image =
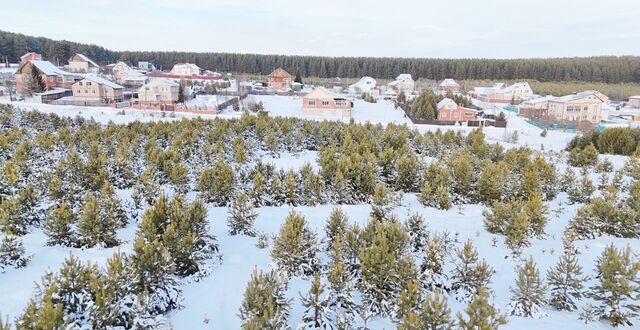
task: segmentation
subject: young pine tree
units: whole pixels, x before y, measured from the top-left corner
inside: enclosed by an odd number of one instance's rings
[[[441,290],[437,287],[433,293],[428,293],[421,305],[420,317],[423,323],[424,329],[435,330],[448,330],[453,329],[453,321],[451,317],[451,309],[448,307],[446,295],[441,294]]]
[[[315,272],[311,287],[308,293],[304,296],[300,294],[302,306],[306,309],[305,310],[302,321],[298,328],[311,329],[331,329],[331,312],[329,308],[329,296],[324,294],[325,290],[325,286],[321,282],[319,273]]]
[[[337,207],[332,210],[326,225],[325,229],[327,240],[327,251],[331,251],[333,243],[335,239],[339,238],[343,239],[348,225],[348,219],[346,215],[341,208]]]
[[[443,243],[440,235],[433,235],[428,242],[423,258],[421,269],[421,281],[425,289],[429,291],[433,291],[437,288],[441,288],[445,290],[449,289],[447,274],[444,271],[444,264],[445,260]]]
[[[547,316],[541,308],[545,301],[545,296],[546,288],[541,279],[538,271],[531,256],[526,262],[517,269],[518,276],[515,287],[511,287],[510,290],[513,296],[509,308],[509,314],[517,316],[539,318]]]
[[[75,217],[71,208],[67,202],[63,200],[50,208],[46,217],[43,228],[45,233],[48,237],[47,245],[54,245],[73,246],[75,243],[75,235],[72,229],[72,226],[75,222]]]
[[[257,217],[257,214],[254,210],[247,194],[243,192],[237,192],[229,210],[229,215],[227,221],[230,235],[237,235],[239,234],[251,237],[255,237],[256,233],[254,227],[254,223]]]
[[[409,216],[405,222],[405,226],[410,238],[412,250],[415,253],[423,251],[423,249],[427,242],[429,235],[425,222],[424,218],[418,213],[414,213]]]
[[[96,197],[92,193],[88,193],[85,197],[83,207],[78,222],[78,231],[80,244],[83,246],[92,247],[103,244],[107,247],[115,246],[119,243],[116,236],[116,232],[117,224],[106,221],[101,217],[100,210]]]
[[[4,237],[0,243],[0,269],[5,267],[22,268],[28,264],[30,257],[26,255],[26,251],[23,244],[16,236],[9,233],[5,233]]]
[[[319,266],[319,261],[317,257],[317,253],[319,248],[316,235],[308,226],[304,216],[291,210],[273,243],[271,254],[279,269],[285,272],[289,277],[294,276],[303,276],[312,274],[318,270]]]
[[[352,324],[356,313],[357,307],[354,296],[354,285],[353,278],[346,265],[341,261],[334,261],[329,266],[329,270],[327,275],[329,283],[329,301],[328,305],[332,312],[334,319],[333,323],[337,325],[339,329],[348,329]]]
[[[494,271],[484,260],[480,260],[476,249],[469,239],[464,245],[463,248],[458,250],[456,254],[458,259],[453,270],[452,281],[452,288],[456,294],[459,301],[464,302],[470,299],[482,288],[487,288]]]
[[[609,245],[603,252],[597,261],[596,267],[598,283],[592,287],[589,296],[599,304],[595,309],[595,313],[600,319],[609,321],[614,327],[627,325],[628,326],[633,325],[633,319],[639,315],[640,307],[637,296],[640,297],[640,282],[637,275],[640,271],[640,262],[634,259],[630,246],[620,251],[613,245]]]
[[[502,315],[496,307],[489,302],[489,294],[485,288],[480,288],[473,298],[464,310],[465,315],[459,312],[457,315],[458,328],[462,330],[475,330],[479,329],[486,330],[495,330],[507,323],[506,316]]]
[[[246,330],[273,329],[288,329],[287,320],[291,303],[291,300],[285,297],[287,284],[286,280],[274,271],[270,271],[266,273],[254,271],[244,293],[244,298],[238,314],[241,320],[241,329]]]
[[[582,267],[578,264],[577,253],[573,248],[565,249],[564,253],[560,258],[559,262],[547,272],[547,280],[551,294],[549,304],[558,310],[565,311],[575,311],[577,308],[576,301],[582,298],[584,294],[583,288],[583,284],[587,281],[588,277],[582,275]]]

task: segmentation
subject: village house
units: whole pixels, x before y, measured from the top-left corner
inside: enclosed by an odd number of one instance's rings
[[[138,99],[142,101],[151,101],[172,102],[176,102],[178,99],[179,88],[179,84],[171,79],[161,78],[154,78],[144,85],[138,89]]]
[[[69,64],[65,67],[71,72],[86,73],[98,73],[100,70],[100,66],[83,54],[77,53],[68,59]]]
[[[156,69],[153,63],[146,61],[139,61],[138,64],[138,69],[142,70],[143,72],[147,72],[156,70]]]
[[[396,79],[388,84],[389,89],[394,90],[398,95],[401,91],[408,95],[413,93],[415,89],[415,82],[412,78],[411,74],[400,74]]]
[[[460,92],[461,88],[461,87],[454,79],[448,78],[442,81],[438,86],[437,91],[441,92],[442,94],[446,94],[447,92],[458,93]]]
[[[76,81],[76,76],[57,67],[48,61],[36,60],[32,60],[21,65],[15,73],[16,87],[17,92],[24,95],[29,93],[29,85],[31,81],[31,74],[32,70],[36,70],[38,74],[42,77],[46,86],[46,90],[49,90],[55,87],[61,88],[70,89],[72,84]]]
[[[506,87],[504,83],[498,83],[491,87],[476,87],[468,94],[473,98],[482,102],[508,104],[519,104],[526,100],[533,98],[533,92],[530,86],[527,82],[519,82]]]
[[[200,75],[201,70],[202,69],[195,64],[189,63],[176,63],[173,67],[170,72],[172,75],[183,76],[196,76]]]
[[[353,106],[352,102],[341,96],[333,93],[329,91],[324,88],[318,87],[311,92],[307,94],[303,97],[303,109],[308,110],[339,110],[337,109],[346,110],[350,110]]]
[[[30,52],[25,54],[20,57],[20,65],[22,65],[30,61],[41,61],[43,58],[41,54],[33,52]]]
[[[357,82],[353,84],[348,86],[348,92],[351,94],[357,94],[359,95],[364,93],[369,94],[378,93],[377,86],[377,82],[373,77],[364,76]]]
[[[277,91],[288,91],[292,89],[292,85],[294,77],[285,70],[281,68],[277,68],[277,69],[267,76],[267,87],[272,90]]]
[[[73,84],[72,87],[73,97],[75,101],[90,101],[110,103],[113,102],[122,102],[124,98],[123,93],[124,88],[117,84],[101,77],[90,75],[86,75],[83,79]]]
[[[464,122],[477,119],[477,110],[471,109],[459,106],[455,101],[449,98],[445,98],[437,103],[436,107],[437,113],[437,121],[451,121]]]
[[[636,96],[633,96],[629,97],[629,99],[628,103],[630,107],[635,108],[640,108],[640,95]]]
[[[131,87],[139,87],[143,85],[147,81],[147,77],[142,73],[140,71],[136,70],[125,63],[121,61],[112,66],[111,71],[113,77],[116,82],[123,85]]]
[[[582,122],[587,122],[591,124],[598,124],[599,122],[608,118],[609,106],[608,108],[609,98],[605,95],[597,91],[586,91],[578,93],[559,97],[545,97],[531,100],[524,102],[520,105],[520,115],[545,124],[553,123],[572,124],[578,124]]]

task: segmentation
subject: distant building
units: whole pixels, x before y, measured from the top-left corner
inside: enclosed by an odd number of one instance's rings
[[[68,70],[72,72],[85,73],[98,73],[100,69],[100,66],[83,54],[77,53],[68,60],[69,64],[67,66]]]
[[[201,70],[202,69],[195,64],[189,63],[176,63],[173,67],[170,72],[172,75],[183,76],[196,76],[200,75]]]
[[[41,61],[43,58],[41,54],[33,52],[30,52],[25,54],[20,57],[20,63],[21,65],[33,60],[34,61]]]
[[[138,64],[138,69],[143,70],[141,71],[147,72],[156,70],[156,69],[153,63],[146,61],[139,61]]]
[[[143,85],[147,81],[147,77],[139,71],[132,68],[122,61],[115,64],[111,69],[113,77],[117,83],[127,86],[132,87],[138,87]]]
[[[533,98],[533,91],[527,82],[519,82],[509,86],[506,86],[502,83],[498,83],[491,87],[476,87],[468,94],[473,98],[483,102],[508,104],[512,103],[515,104],[519,104],[526,100]]]
[[[640,108],[640,95],[638,96],[633,96],[629,97],[629,99],[628,104],[633,108]]]
[[[16,87],[17,92],[24,95],[27,91],[31,77],[32,70],[36,70],[39,75],[43,78],[47,90],[57,87],[60,88],[70,89],[72,84],[76,81],[76,76],[69,72],[63,70],[57,67],[48,61],[36,60],[32,60],[21,65],[15,73]]]
[[[457,121],[464,122],[477,119],[477,112],[476,110],[463,107],[459,106],[456,102],[449,98],[445,98],[436,104],[437,116],[437,120],[442,121]]]
[[[348,92],[351,94],[357,94],[359,95],[365,93],[370,94],[377,93],[376,86],[377,88],[377,82],[373,77],[364,76],[357,82],[353,84],[348,86]]]
[[[124,98],[123,93],[124,87],[101,77],[90,75],[86,75],[85,78],[73,84],[72,89],[74,100],[81,101],[102,101],[107,103],[112,102],[121,102]]]
[[[292,89],[292,85],[294,78],[292,75],[285,70],[281,68],[277,68],[277,69],[267,76],[267,87],[272,90],[277,91],[288,91]]]
[[[173,80],[164,78],[156,78],[151,80],[147,83],[138,89],[138,99],[142,101],[152,101],[175,102],[178,100],[179,84]]]
[[[599,122],[608,118],[609,106],[608,108],[609,98],[605,95],[597,91],[585,91],[579,93],[558,97],[547,97],[535,99],[524,102],[520,105],[520,115],[545,124],[550,123],[577,124],[581,122],[588,122],[591,124],[598,124]]]
[[[411,74],[400,74],[396,79],[388,84],[389,88],[395,90],[396,93],[404,92],[406,94],[412,94],[415,89],[415,82],[412,78]]]
[[[319,87],[307,94],[303,98],[303,109],[308,110],[338,110],[336,109],[350,110],[353,106],[352,102],[348,100],[342,96],[333,93],[323,88]]]
[[[208,70],[204,70],[202,73],[203,76],[218,78],[222,78],[222,74],[214,71]]]
[[[442,81],[438,86],[437,90],[444,93],[449,92],[455,93],[459,93],[461,89],[461,86],[453,79],[447,78]]]

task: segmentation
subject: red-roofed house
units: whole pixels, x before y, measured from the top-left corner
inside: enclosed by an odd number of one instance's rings
[[[339,95],[333,93],[323,88],[318,87],[311,92],[307,94],[303,97],[303,109],[308,110],[323,109],[334,110],[339,109],[350,110],[352,107],[352,103],[345,98]]]
[[[42,55],[38,53],[33,52],[29,52],[20,57],[20,64],[22,65],[30,61],[35,60],[42,60]]]
[[[437,120],[442,121],[460,121],[462,122],[477,119],[477,111],[472,109],[466,108],[459,106],[453,99],[445,98],[439,102],[436,107],[437,113]]]
[[[278,68],[271,73],[267,77],[268,84],[268,88],[277,91],[288,91],[292,89],[292,85],[294,77],[282,68]]]
[[[61,88],[70,89],[72,84],[76,81],[76,77],[71,73],[65,71],[57,67],[48,61],[36,60],[32,60],[21,65],[15,74],[17,92],[21,94],[29,93],[28,89],[29,79],[31,79],[31,70],[37,70],[44,80],[47,91],[55,87]]]

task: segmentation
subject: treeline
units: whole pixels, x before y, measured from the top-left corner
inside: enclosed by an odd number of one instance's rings
[[[0,55],[8,55],[10,61],[16,62],[21,55],[29,51],[38,51],[50,59],[66,59],[75,52],[82,52],[101,63],[123,60],[131,62],[144,61],[151,61],[159,68],[168,69],[178,62],[191,62],[207,69],[255,74],[267,74],[278,67],[283,67],[293,74],[299,74],[303,76],[332,77],[360,77],[366,75],[378,78],[392,78],[401,73],[410,73],[416,78],[439,79],[448,78],[461,79],[533,79],[541,81],[581,81],[615,83],[632,82],[640,82],[640,57],[628,56],[619,57],[609,56],[574,58],[530,59],[450,59],[406,58],[343,57],[298,56],[225,53],[170,52],[164,51],[130,51],[118,52],[107,50],[102,47],[65,41],[55,41],[50,39],[0,31]]]

